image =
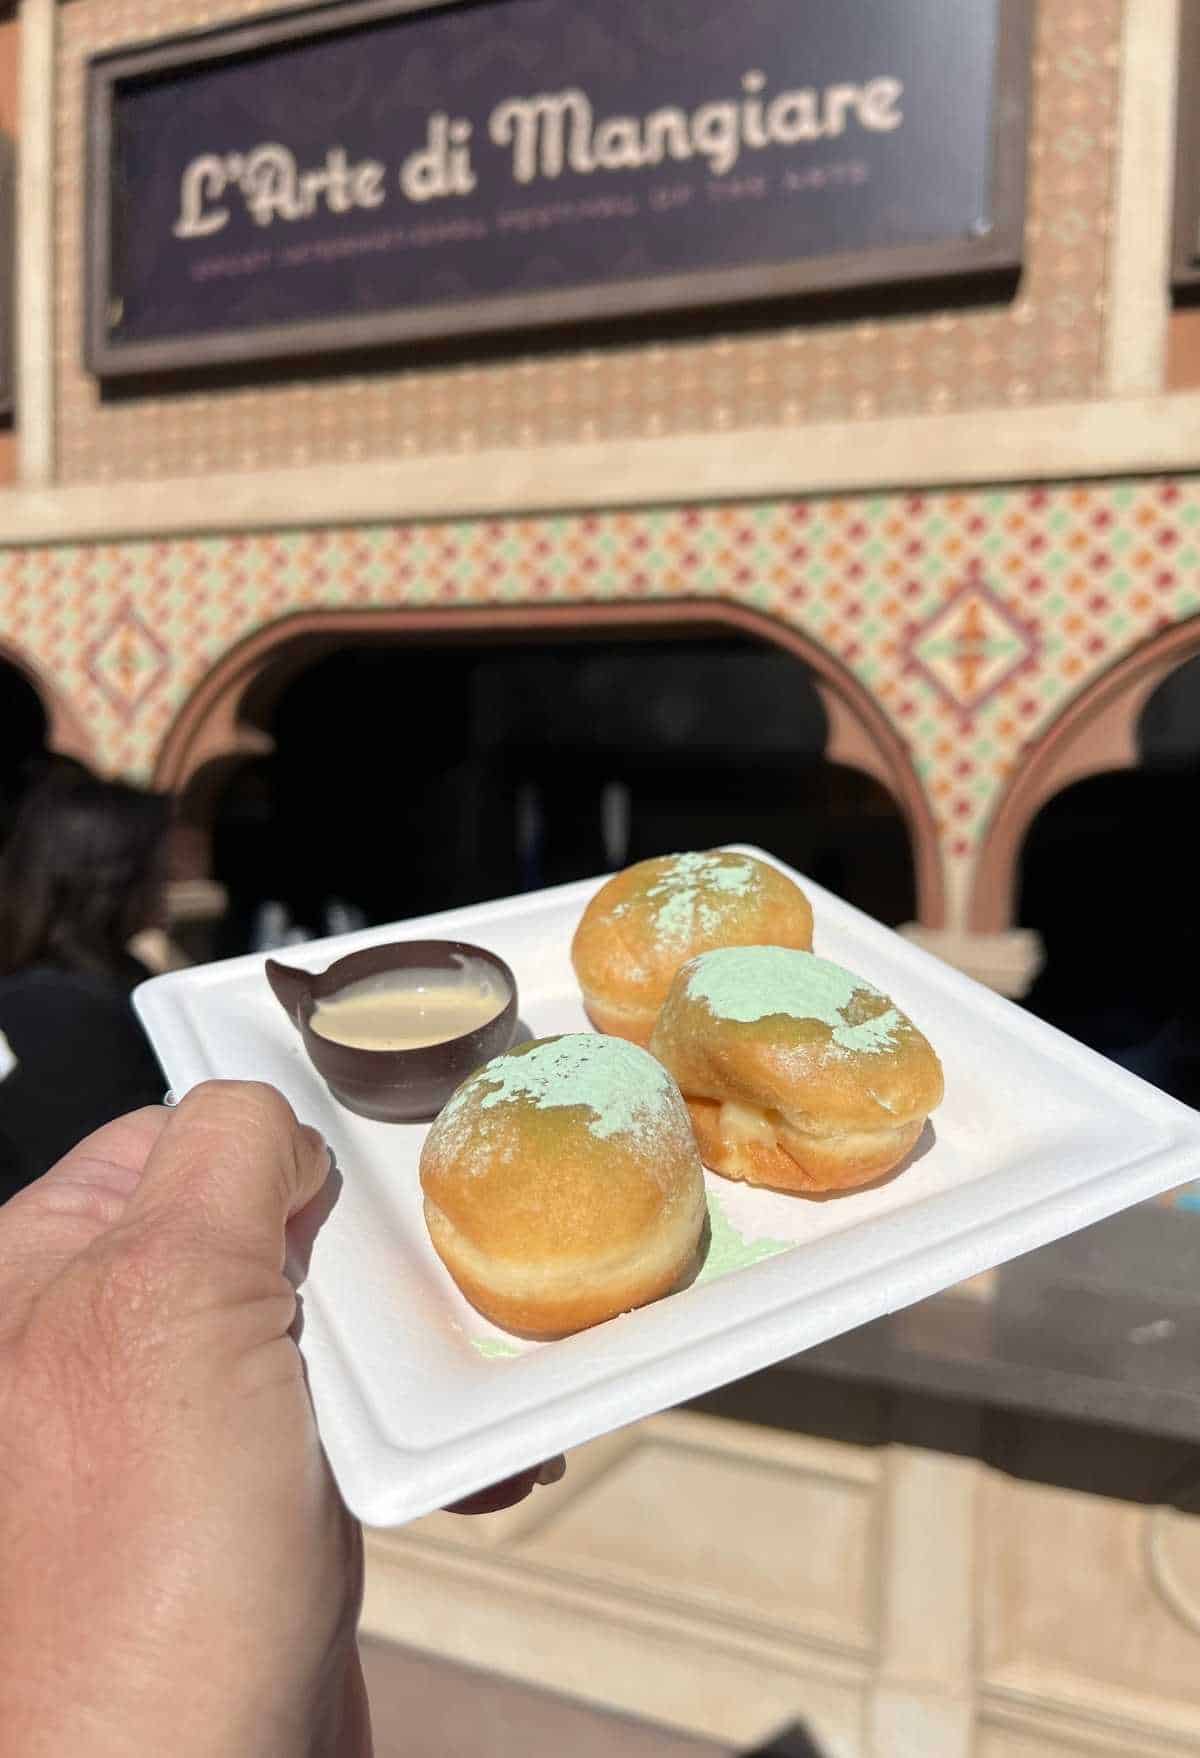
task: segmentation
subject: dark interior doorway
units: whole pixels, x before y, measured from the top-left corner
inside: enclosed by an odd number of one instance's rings
[[[246,708],[275,741],[274,755],[238,767],[217,799],[213,823],[214,872],[232,898],[221,952],[250,945],[264,900],[276,900],[305,931],[324,932],[335,900],[369,923],[384,922],[588,876],[662,852],[737,840],[758,843],[884,921],[895,924],[914,916],[913,864],[908,831],[891,796],[871,777],[824,761],[826,715],[806,669],[787,653],[746,638],[610,640],[573,638],[469,645],[379,641],[327,651],[298,666],[294,655],[282,660],[283,677],[266,672]]]
[[[1045,968],[1027,999],[1032,1010],[1193,1105],[1200,1105],[1200,943],[1196,923],[1195,827],[1200,806],[1200,661],[1199,657],[1170,675],[1147,704],[1139,726],[1140,767],[1135,771],[1103,775],[1078,783],[1050,801],[1034,821],[1023,852],[1019,920],[1042,933],[1047,955]]]
[[[16,666],[0,660],[0,844],[6,839],[10,824],[20,798],[45,754],[48,725],[42,702],[35,688]]]

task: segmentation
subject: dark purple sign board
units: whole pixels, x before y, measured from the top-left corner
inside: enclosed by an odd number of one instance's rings
[[[260,360],[789,299],[848,288],[1018,273],[1023,232],[1030,0],[433,0],[375,0],[310,9],[96,58],[90,68],[88,365],[101,377]]]

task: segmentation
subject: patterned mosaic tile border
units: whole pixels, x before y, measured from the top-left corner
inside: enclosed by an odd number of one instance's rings
[[[0,550],[0,642],[22,654],[74,705],[106,767],[148,778],[169,725],[209,669],[244,636],[298,609],[708,599],[741,602],[803,630],[846,664],[874,692],[907,745],[935,810],[951,898],[962,898],[989,814],[1022,753],[1088,683],[1159,630],[1200,614],[1200,477],[988,492],[814,500],[719,508],[284,532],[198,539]],[[1200,1209],[1200,1186],[1193,1186],[1179,1206]]]
[[[1158,630],[1200,613],[1200,477],[1016,490],[798,501],[724,507],[302,531],[0,551],[0,639],[25,655],[70,700],[91,730],[102,762],[131,776],[148,777],[167,729],[188,696],[223,653],[253,631],[297,609],[723,598],[748,605],[803,630],[846,664],[873,691],[908,746],[936,813],[952,895],[959,895],[990,812],[1022,752],[1087,683]]]

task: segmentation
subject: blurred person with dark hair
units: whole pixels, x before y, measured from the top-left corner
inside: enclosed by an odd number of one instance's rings
[[[83,1137],[119,1115],[162,1099],[164,1080],[130,1004],[130,992],[150,973],[129,948],[139,935],[161,923],[169,810],[167,799],[122,783],[101,781],[81,771],[49,772],[25,797],[0,857],[0,1203],[41,1174]]]
[[[61,753],[42,750],[6,767],[0,782],[0,854],[6,844],[15,825],[22,803],[31,790],[72,778],[87,778],[91,773],[80,760]]]

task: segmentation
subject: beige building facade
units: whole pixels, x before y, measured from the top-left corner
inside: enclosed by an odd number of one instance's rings
[[[911,837],[917,909],[910,931],[933,950],[1013,995],[1027,987],[1038,949],[1015,917],[1015,876],[1023,840],[1039,808],[1080,777],[1137,763],[1137,720],[1158,685],[1200,651],[1200,319],[1169,301],[1178,0],[1037,0],[1026,268],[1014,298],[994,306],[707,334],[476,360],[104,397],[83,363],[85,70],[97,52],[266,11],[257,0],[24,0],[0,21],[0,124],[18,139],[15,418],[0,436],[0,658],[40,695],[54,748],[181,793],[194,830],[191,878],[205,877],[204,810],[214,779],[264,744],[248,704],[272,667],[301,663],[310,643],[496,632],[723,628],[779,644],[809,670],[828,713],[828,756],[872,774],[897,802]],[[1174,1758],[1200,1751],[1200,1459],[1188,1444],[1062,1425],[1052,1452],[1039,1424],[836,1388],[779,1371],[739,1399],[665,1416],[581,1450],[563,1483],[509,1513],[467,1526],[443,1515],[373,1539],[365,1625],[377,1633],[747,1746],[799,1720],[832,1758]],[[1122,1469],[1088,1469],[1108,1449]]]

